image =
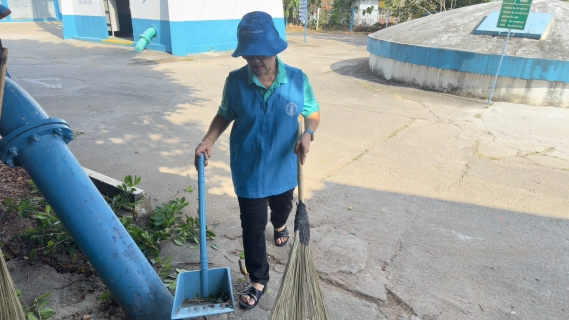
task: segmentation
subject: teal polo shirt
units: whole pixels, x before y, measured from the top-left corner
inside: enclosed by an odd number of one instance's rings
[[[266,88],[262,85],[253,71],[249,67],[247,73],[248,83],[256,85],[265,102],[271,97],[276,88],[277,88],[282,84],[287,83],[287,75],[285,65],[277,56],[276,60],[278,65],[277,72],[275,79],[270,87]],[[305,118],[311,114],[320,110],[319,105],[314,95],[313,90],[305,73],[303,73],[304,83],[303,81],[304,97],[304,107],[301,113]],[[230,103],[227,92],[227,79],[224,86],[221,104],[218,111],[218,114],[228,121],[232,121],[236,119],[237,116],[235,112],[229,107]]]

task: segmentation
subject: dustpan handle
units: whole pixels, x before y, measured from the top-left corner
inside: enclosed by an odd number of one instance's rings
[[[200,252],[201,284],[202,298],[204,298],[209,287],[207,274],[208,266],[208,258],[206,242],[206,205],[205,172],[204,163],[205,155],[203,152],[198,161],[198,188],[199,210],[199,228],[200,232],[199,236],[200,246]]]

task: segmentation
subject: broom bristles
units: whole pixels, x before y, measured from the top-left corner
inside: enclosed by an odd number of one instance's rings
[[[324,320],[329,319],[319,285],[318,276],[314,264],[311,251],[309,246],[300,243],[299,238],[299,231],[295,231],[295,239],[289,260],[282,278],[278,295],[269,318],[271,320]]]
[[[0,320],[25,320],[25,316],[19,300],[18,298],[17,291],[10,275],[1,250],[0,251]]]

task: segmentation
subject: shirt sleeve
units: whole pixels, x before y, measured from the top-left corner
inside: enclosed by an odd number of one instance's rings
[[[311,114],[320,110],[320,108],[318,103],[314,95],[314,93],[311,85],[306,74],[304,73],[303,72],[304,84],[304,107],[301,114],[302,114],[304,118],[308,117]]]
[[[5,13],[8,9],[7,7],[0,4],[0,14],[1,14]]]
[[[226,80],[223,91],[221,104],[218,110],[217,114],[224,118],[226,120],[230,122],[236,119],[237,115],[230,106],[229,103],[229,99],[227,89],[228,78]]]

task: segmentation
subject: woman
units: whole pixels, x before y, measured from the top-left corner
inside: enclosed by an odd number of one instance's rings
[[[250,12],[243,17],[238,27],[238,46],[231,56],[244,58],[248,65],[230,73],[226,80],[221,106],[210,124],[209,130],[195,150],[195,165],[203,152],[205,165],[211,156],[213,144],[234,120],[230,138],[230,163],[234,187],[239,203],[246,266],[252,284],[240,294],[239,301],[242,308],[249,309],[255,307],[266,290],[269,279],[269,267],[266,256],[266,246],[264,234],[267,223],[267,204],[271,210],[270,219],[274,229],[275,244],[280,247],[286,245],[289,239],[289,233],[285,223],[292,209],[293,192],[297,185],[298,158],[304,163],[320,119],[319,107],[307,77],[302,71],[284,64],[276,55],[287,49],[287,43],[280,38],[270,15],[263,12]],[[301,138],[296,138],[299,115],[304,116],[305,130]]]

